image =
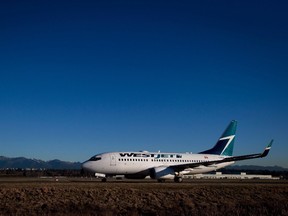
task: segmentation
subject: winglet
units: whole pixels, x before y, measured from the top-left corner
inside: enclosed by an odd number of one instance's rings
[[[271,148],[272,144],[274,140],[272,139],[268,145],[264,150],[260,157],[266,157],[268,154]]]

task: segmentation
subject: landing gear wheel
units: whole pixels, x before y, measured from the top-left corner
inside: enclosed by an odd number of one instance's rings
[[[107,179],[106,178],[102,178],[101,181],[103,182],[107,182]]]
[[[174,182],[179,183],[180,183],[184,180],[183,179],[182,177],[175,177],[174,180]]]
[[[158,179],[157,181],[160,183],[164,183],[166,181],[163,179]]]

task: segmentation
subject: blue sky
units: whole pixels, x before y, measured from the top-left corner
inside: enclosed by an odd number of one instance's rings
[[[6,1],[0,3],[0,131],[1,155],[12,157],[22,156],[47,160],[56,159],[72,161],[82,161],[99,152],[136,150],[184,152],[198,152],[209,148],[214,144],[230,121],[234,119],[238,120],[237,138],[234,150],[235,155],[261,152],[272,137],[276,140],[268,158],[242,162],[238,164],[277,165],[288,167],[287,151],[288,147],[287,123],[288,97],[288,18],[286,1],[205,1],[24,1]]]

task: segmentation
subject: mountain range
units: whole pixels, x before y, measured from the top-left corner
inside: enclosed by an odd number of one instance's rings
[[[63,161],[56,159],[55,160],[45,161],[37,159],[30,159],[23,157],[7,158],[9,157],[0,156],[0,169],[14,168],[17,169],[44,169],[81,169],[81,163],[79,162],[71,162]]]
[[[226,169],[241,170],[251,170],[266,171],[264,170],[271,171],[286,171],[287,173],[288,169],[286,168],[284,168],[280,166],[265,166],[249,165],[232,165],[234,166],[230,166],[226,167]]]
[[[57,159],[48,161],[45,161],[37,159],[30,159],[23,157],[18,157],[12,158],[1,156],[0,157],[0,169],[14,168],[17,169],[60,169],[81,169],[81,163],[79,162],[72,162],[62,161]],[[258,170],[265,171],[263,170],[274,171],[288,171],[288,169],[278,166],[265,166],[245,165],[233,165],[235,166],[230,166],[224,169],[237,170]]]

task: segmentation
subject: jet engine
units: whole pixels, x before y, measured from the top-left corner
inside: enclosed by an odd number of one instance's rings
[[[150,177],[154,179],[160,180],[163,179],[161,180],[168,179],[174,179],[175,177],[175,173],[173,169],[169,167],[163,166],[158,166],[160,167],[156,167],[152,169]]]

